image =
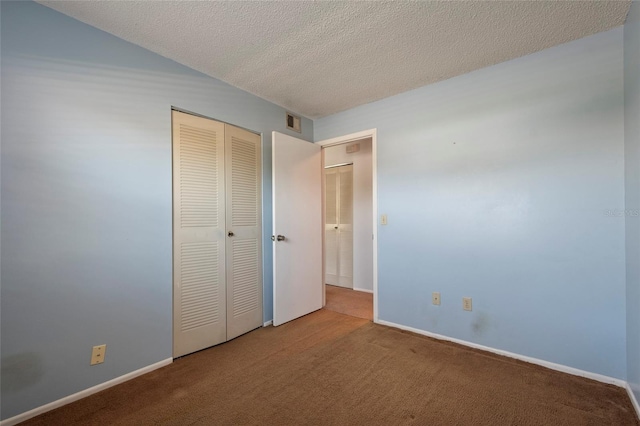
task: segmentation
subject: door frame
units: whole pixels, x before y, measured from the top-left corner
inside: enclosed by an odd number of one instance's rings
[[[372,196],[373,246],[373,322],[378,323],[378,233],[377,220],[378,214],[377,191],[377,128],[366,130],[316,142],[315,143],[323,148],[331,146],[340,145],[364,139],[371,138],[372,148]],[[323,231],[322,236],[323,248],[322,252],[323,288],[323,306],[326,302],[325,299],[324,283],[325,265],[325,240]],[[323,188],[323,223],[325,219],[324,202],[324,178],[322,182]],[[322,157],[323,177],[324,175],[324,154]]]

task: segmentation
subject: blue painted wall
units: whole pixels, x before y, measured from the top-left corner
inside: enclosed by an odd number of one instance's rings
[[[623,30],[619,28],[313,121],[315,141],[372,128],[378,128],[378,213],[388,215],[388,225],[379,227],[379,318],[392,322],[621,379],[626,378],[625,291],[625,220],[614,215],[624,208]],[[464,296],[473,297],[473,312],[461,310]],[[441,291],[442,306],[431,305],[431,292]]]
[[[640,160],[638,41],[638,4],[634,4],[624,31],[616,29],[311,122],[304,118],[302,138],[318,140],[376,127],[378,131],[378,212],[389,214],[389,225],[379,227],[379,299],[381,319],[615,377],[628,378],[638,393],[640,378],[639,262],[640,227],[623,211],[638,208]],[[264,133],[265,321],[272,318],[270,131],[286,132],[283,109],[32,2],[1,3],[2,209],[1,309],[2,419],[12,416],[171,356],[171,105]],[[99,367],[88,367],[90,346],[107,342],[107,362]],[[461,297],[473,296],[474,312],[461,310]],[[432,290],[442,292],[442,306],[429,303]],[[623,95],[623,55],[627,76]]]
[[[625,149],[626,247],[627,311],[627,357],[628,361],[627,380],[634,392],[637,401],[640,401],[640,39],[640,3],[636,1],[632,5],[625,24],[624,31],[625,117]]]
[[[1,2],[1,134],[2,226],[1,293],[2,419],[10,417],[172,356],[171,105],[263,133],[264,203],[264,269],[265,320],[272,319],[271,224],[271,130],[286,133],[284,109],[32,2]],[[88,366],[92,345],[107,343],[106,363],[97,367]],[[312,121],[303,118],[303,139],[312,140]]]

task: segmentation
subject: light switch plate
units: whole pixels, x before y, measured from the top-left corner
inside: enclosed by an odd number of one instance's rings
[[[381,225],[387,225],[387,216],[386,214],[382,214],[381,217]]]

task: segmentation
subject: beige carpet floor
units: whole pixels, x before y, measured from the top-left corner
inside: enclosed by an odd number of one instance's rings
[[[639,425],[625,391],[620,388],[549,370],[541,367],[435,340],[375,324],[369,321],[326,310],[321,310],[282,326],[261,328],[222,345],[178,359],[171,365],[27,421],[31,425],[404,425]]]
[[[326,295],[326,300],[325,309],[330,310],[348,315],[370,320],[373,320],[373,294],[331,285],[325,285]]]

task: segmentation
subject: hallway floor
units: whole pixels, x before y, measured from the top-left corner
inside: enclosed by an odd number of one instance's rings
[[[326,291],[326,302],[325,309],[352,316],[369,320],[373,320],[373,294],[341,287],[330,285],[325,285]]]

